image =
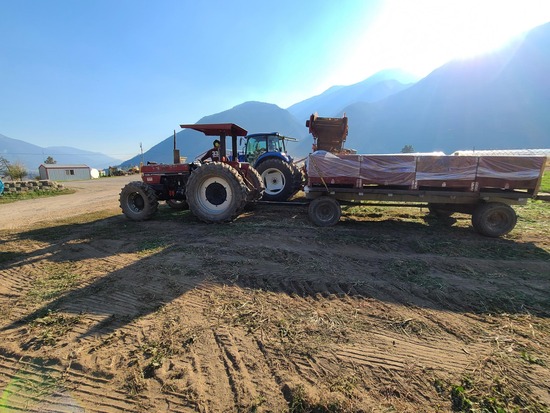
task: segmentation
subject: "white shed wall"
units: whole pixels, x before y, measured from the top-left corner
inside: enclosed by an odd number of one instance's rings
[[[47,179],[55,181],[83,180],[91,179],[91,168],[87,167],[77,166],[65,166],[57,165],[54,167],[46,167],[43,165],[39,166],[40,179]]]

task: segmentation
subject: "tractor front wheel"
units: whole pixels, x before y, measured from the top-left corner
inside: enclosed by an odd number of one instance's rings
[[[191,174],[187,183],[186,198],[191,212],[201,220],[208,223],[225,222],[235,219],[241,212],[246,204],[248,188],[237,170],[229,165],[218,162],[213,162],[203,165],[194,170]]]
[[[135,181],[127,184],[120,193],[119,199],[120,207],[127,218],[134,221],[142,221],[150,219],[157,211],[158,207],[158,201],[154,190],[149,186],[143,182],[139,181]]]

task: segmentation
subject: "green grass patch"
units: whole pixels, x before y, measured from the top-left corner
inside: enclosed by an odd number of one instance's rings
[[[56,298],[69,289],[76,285],[79,277],[74,271],[74,265],[70,262],[63,262],[59,263],[51,263],[44,265],[43,270],[45,274],[41,277],[35,280],[32,287],[28,293],[28,297],[34,302],[41,302],[50,300]]]
[[[542,360],[534,356],[527,352],[528,351],[523,350],[522,352],[521,350],[521,358],[530,364],[536,364],[541,366],[545,366],[547,364]]]
[[[153,239],[155,240],[143,240],[139,242],[136,253],[141,256],[153,255],[159,253],[168,247],[169,245],[162,240]]]
[[[549,412],[548,408],[531,399],[531,395],[521,394],[517,388],[506,378],[494,377],[490,380],[480,380],[469,377],[464,377],[459,384],[453,384],[448,387],[443,385],[442,392],[438,391],[443,382],[434,383],[438,392],[443,393],[448,392],[451,401],[452,411],[457,412],[480,412],[495,413],[518,412]]]
[[[411,240],[409,244],[412,251],[421,254],[433,254],[452,257],[477,258],[489,259],[512,260],[530,260],[535,259],[550,260],[550,254],[546,251],[530,243],[519,243],[496,239],[487,238],[487,241],[473,242],[464,241],[458,242],[455,240],[431,238],[429,239],[419,239]]]
[[[430,265],[424,261],[416,259],[407,259],[401,260],[397,259],[385,264],[383,268],[384,273],[390,277],[403,281],[409,282],[428,289],[440,289],[444,287],[443,281],[440,277],[436,277],[430,274]]]
[[[5,204],[14,202],[22,200],[32,199],[62,195],[72,194],[76,192],[75,190],[71,189],[63,189],[59,190],[37,190],[21,192],[11,193],[3,193],[0,197],[0,204]]]
[[[550,314],[550,299],[535,297],[519,289],[508,289],[491,290],[486,289],[473,292],[464,292],[464,299],[477,311],[492,314],[532,314],[543,317],[548,317]]]
[[[37,335],[28,343],[35,349],[41,348],[43,346],[52,346],[56,344],[59,338],[63,337],[74,328],[74,326],[80,322],[81,316],[68,316],[54,311],[48,310],[47,314],[43,317],[33,320],[30,324],[30,332]]]

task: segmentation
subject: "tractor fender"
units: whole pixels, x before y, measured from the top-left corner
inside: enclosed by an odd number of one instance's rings
[[[292,158],[289,156],[285,154],[278,152],[267,152],[259,156],[254,165],[254,168],[256,168],[263,162],[269,159],[274,159],[272,158],[280,159],[285,162],[288,163],[292,163]]]

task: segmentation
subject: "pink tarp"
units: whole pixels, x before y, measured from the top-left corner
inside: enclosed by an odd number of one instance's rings
[[[317,151],[309,156],[307,164],[308,176],[312,185],[324,183],[334,185],[351,185],[358,187],[369,185],[420,187],[449,187],[473,190],[480,187],[495,188],[511,188],[532,189],[536,186],[546,160],[545,156],[451,156],[429,155],[337,155],[322,151]]]

